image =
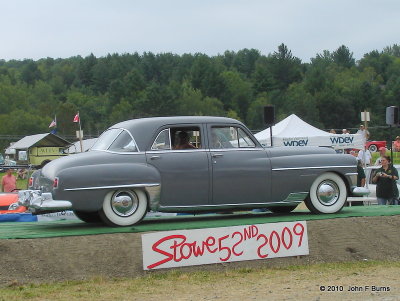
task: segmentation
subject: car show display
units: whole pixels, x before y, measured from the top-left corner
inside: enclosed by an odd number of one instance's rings
[[[103,222],[112,226],[131,226],[141,221],[148,211],[186,213],[219,212],[266,208],[273,212],[283,213],[293,211],[303,200],[313,213],[334,213],[341,210],[348,196],[364,195],[368,193],[367,189],[356,187],[357,169],[356,158],[350,155],[337,155],[333,149],[324,147],[284,147],[264,148],[246,126],[237,120],[221,117],[186,116],[182,117],[160,117],[136,119],[118,123],[104,132],[89,151],[56,159],[31,175],[29,190],[19,191],[19,203],[35,214],[43,214],[72,209],[76,216],[86,222]]]

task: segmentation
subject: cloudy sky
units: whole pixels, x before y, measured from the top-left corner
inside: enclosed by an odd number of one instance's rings
[[[364,54],[373,50],[381,51],[384,47],[400,43],[400,0],[144,0],[0,0],[0,59],[6,60],[31,58],[36,60],[44,57],[63,58],[79,55],[86,56],[92,53],[98,57],[113,53],[151,52],[155,53],[170,52],[177,54],[201,52],[210,55],[221,54],[227,50],[236,51],[246,48],[254,48],[267,55],[276,51],[279,44],[285,43],[293,54],[305,62],[325,50],[333,51],[344,44],[353,52],[356,59],[360,59]]]

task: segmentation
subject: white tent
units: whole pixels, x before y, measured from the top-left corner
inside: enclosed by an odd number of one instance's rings
[[[97,138],[90,138],[92,139],[88,139],[82,140],[82,144],[83,152],[85,152],[91,148],[97,140]],[[68,153],[71,154],[80,153],[81,151],[80,141],[78,141],[74,143],[68,148]]]
[[[362,135],[358,134],[332,134],[319,129],[305,122],[294,114],[292,114],[272,127],[273,146],[325,146],[332,147],[336,149],[352,148],[356,148],[360,149],[364,147],[364,143]],[[270,127],[254,135],[264,146],[271,146],[270,133]]]

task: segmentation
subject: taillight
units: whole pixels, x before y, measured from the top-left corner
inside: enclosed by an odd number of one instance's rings
[[[34,180],[33,177],[30,177],[28,183],[29,187],[33,187]]]
[[[57,176],[54,180],[53,184],[53,188],[58,188],[59,183],[59,179]]]

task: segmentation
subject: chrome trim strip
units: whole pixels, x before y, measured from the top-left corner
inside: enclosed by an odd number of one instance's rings
[[[254,205],[261,206],[268,206],[276,204],[282,204],[297,203],[301,203],[302,201],[303,200],[299,200],[297,201],[286,202],[284,201],[275,202],[265,203],[254,203],[230,204],[208,205],[204,205],[184,206],[160,206],[159,209],[161,209],[166,208],[164,209],[173,208],[217,208],[226,206],[233,207],[240,207],[252,205],[253,207]]]
[[[335,168],[356,168],[356,166],[354,165],[350,165],[348,166],[321,166],[315,167],[311,166],[307,167],[296,167],[278,168],[273,168],[272,171],[276,171],[293,170],[311,169],[318,169]]]
[[[228,204],[209,204],[205,205],[183,206],[160,206],[159,209],[166,208],[164,209],[173,208],[205,208],[209,207],[212,208],[228,206],[234,207],[239,206],[243,207],[244,206],[255,206],[253,205],[262,206],[269,206],[275,204],[302,203],[305,198],[308,194],[308,192],[300,192],[296,193],[290,193],[286,199],[282,201],[273,202],[251,203]]]
[[[66,191],[79,191],[86,190],[105,189],[124,188],[134,188],[151,187],[160,186],[160,184],[158,183],[145,183],[141,184],[132,184],[124,185],[106,186],[89,187],[77,188],[73,188],[63,189]]]
[[[209,151],[218,152],[223,152],[240,151],[265,151],[265,149],[260,147],[240,147],[236,148],[212,148],[208,149]],[[266,157],[267,159],[267,156]]]
[[[242,151],[266,151],[262,148],[240,148],[220,149],[210,149],[202,148],[200,149],[196,149],[176,150],[173,149],[169,150],[152,150],[145,152],[148,154],[155,154],[166,153],[170,153],[179,152],[177,153],[187,152],[191,153],[192,152],[223,152]]]
[[[203,152],[207,152],[207,150],[203,148],[201,149],[192,149],[174,150],[175,149],[169,150],[151,150],[145,153],[150,154],[156,154],[173,153],[190,153]]]
[[[119,152],[107,150],[99,150],[95,149],[97,150],[89,150],[93,152],[95,151],[104,152],[115,154],[124,155],[138,155],[142,154],[141,155],[145,154],[145,152]]]

